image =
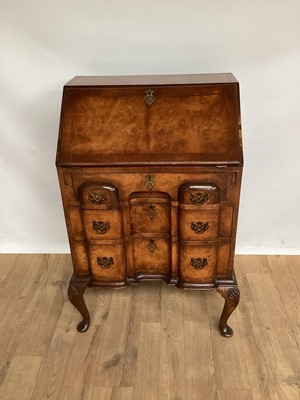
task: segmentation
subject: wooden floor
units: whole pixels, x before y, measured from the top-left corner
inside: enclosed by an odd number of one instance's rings
[[[241,294],[241,303],[229,321],[236,332],[232,339],[225,339],[218,333],[217,324],[224,301],[215,291],[207,292],[185,291],[157,282],[143,282],[139,285],[120,290],[89,289],[86,293],[86,299],[91,315],[92,323],[87,333],[79,334],[75,328],[80,316],[66,298],[67,285],[72,270],[70,257],[66,255],[0,255],[0,400],[52,399],[143,400],[167,400],[171,399],[204,400],[285,399],[298,400],[300,396],[300,256],[237,256],[235,263]]]

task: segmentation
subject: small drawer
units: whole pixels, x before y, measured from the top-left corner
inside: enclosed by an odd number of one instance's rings
[[[122,238],[122,222],[120,209],[115,210],[82,210],[82,217],[85,234],[87,240],[118,239]]]
[[[165,233],[170,234],[171,230],[171,198],[167,195],[163,197],[163,193],[158,194],[140,193],[130,198],[130,226],[131,234],[144,233]]]
[[[217,248],[214,246],[202,246],[190,244],[186,245],[181,243],[179,251],[179,277],[182,282],[187,283],[208,283],[212,281],[215,277],[216,273],[216,262]]]
[[[119,201],[118,190],[116,186],[112,184],[104,183],[94,183],[85,183],[80,186],[79,190],[80,204],[82,209],[114,209],[119,208]]]
[[[124,251],[124,247],[123,242],[116,244],[110,244],[96,245],[88,246],[89,258],[89,262],[92,276],[94,280],[101,282],[121,282],[125,280],[126,272],[125,256]]]
[[[219,207],[212,209],[202,209],[198,211],[183,208],[183,205],[179,205],[179,232],[181,239],[186,240],[196,240],[200,241],[205,240],[214,240],[218,237],[219,223]]]
[[[214,204],[220,203],[220,191],[219,187],[213,184],[209,183],[194,183],[190,182],[184,184],[180,186],[179,191],[179,203],[197,206],[198,207]]]
[[[144,237],[142,238],[137,238],[132,240],[133,260],[135,272],[136,274],[140,274],[167,275],[171,275],[171,245],[169,240],[165,238],[157,237]]]

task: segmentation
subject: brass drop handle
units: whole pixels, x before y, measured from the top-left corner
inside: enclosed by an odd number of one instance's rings
[[[97,262],[99,266],[103,269],[107,269],[111,267],[110,266],[114,264],[114,262],[113,257],[97,257]]]
[[[209,197],[207,193],[198,192],[196,193],[192,193],[189,198],[194,204],[198,206],[202,205],[209,200]]]
[[[208,222],[203,222],[199,221],[197,222],[192,222],[190,227],[194,232],[198,234],[202,234],[207,230],[209,229],[209,225]]]
[[[88,200],[92,203],[96,205],[102,204],[107,198],[107,195],[104,193],[90,192],[88,195]]]
[[[157,246],[154,240],[152,239],[150,239],[149,244],[148,242],[147,247],[151,253],[155,251],[154,250],[158,249],[157,248]]]
[[[208,265],[208,261],[207,258],[191,258],[190,264],[197,270],[201,270],[207,266]]]
[[[151,204],[145,209],[145,210],[151,220],[153,220],[156,215],[156,213],[155,206]]]
[[[110,225],[109,221],[93,221],[93,225],[92,226],[95,231],[99,234],[104,234],[110,229]]]

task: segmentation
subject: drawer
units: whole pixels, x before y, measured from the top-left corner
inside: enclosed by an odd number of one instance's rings
[[[110,187],[114,187],[118,189],[116,196],[123,201],[128,201],[131,193],[136,192],[148,192],[149,194],[153,192],[168,193],[173,201],[177,201],[179,195],[181,199],[180,203],[195,205],[189,198],[192,194],[197,195],[197,193],[207,193],[208,199],[205,204],[214,204],[222,200],[226,199],[227,177],[227,173],[201,173],[197,172],[183,173],[173,172],[175,173],[156,173],[152,168],[144,169],[145,172],[138,173],[133,170],[129,173],[129,169],[123,168],[122,172],[114,172],[108,169],[105,174],[101,168],[95,169],[93,173],[83,172],[77,170],[77,172],[72,172],[72,179],[74,191],[74,201],[78,199],[79,190],[84,184],[89,185],[96,181],[103,182],[110,182]],[[101,208],[101,204],[94,206],[88,198],[89,191],[85,194],[84,199],[84,207],[92,208],[94,207]],[[214,184],[206,185],[197,183],[201,180],[203,182],[213,182]],[[96,188],[96,193],[102,193],[101,187]],[[102,203],[102,207],[107,208],[107,201]],[[207,186],[212,187],[212,189],[207,189]],[[182,188],[180,194],[178,188]],[[195,182],[196,184],[190,184]]]
[[[130,226],[131,234],[146,233],[163,233],[170,234],[171,230],[171,199],[167,194],[142,192],[143,193],[135,193],[130,196]]]
[[[116,186],[112,184],[107,183],[91,182],[83,183],[79,188],[79,192],[80,204],[82,209],[114,209],[119,208],[119,201],[118,190]]]
[[[219,229],[219,206],[207,206],[204,208],[198,210],[192,209],[188,209],[181,204],[179,206],[179,234],[182,240],[196,240],[200,241],[205,240],[214,240],[217,238]]]
[[[210,183],[195,183],[189,182],[180,186],[179,191],[179,202],[183,204],[187,204],[192,205],[199,207],[208,205],[212,204],[216,204],[220,203],[220,189],[217,185]]]
[[[201,246],[198,244],[182,244],[181,242],[179,250],[179,276],[180,280],[184,283],[209,283],[216,277],[217,249],[215,246]]]
[[[133,262],[135,273],[136,275],[145,273],[147,275],[151,274],[155,275],[171,275],[171,243],[167,238],[155,237],[142,238],[137,238],[132,240]]]
[[[89,259],[90,269],[94,280],[102,282],[120,282],[125,280],[126,270],[124,246],[123,242],[115,244],[92,245],[88,246]]]
[[[120,209],[115,210],[82,210],[82,217],[85,234],[87,240],[116,239],[120,239],[122,236],[122,222]]]

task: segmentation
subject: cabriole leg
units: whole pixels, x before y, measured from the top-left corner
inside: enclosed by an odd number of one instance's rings
[[[77,278],[73,275],[69,284],[68,291],[68,297],[70,301],[74,306],[81,314],[83,319],[78,325],[77,328],[78,332],[86,332],[90,324],[90,316],[83,296],[88,284],[89,278]]]
[[[228,319],[237,306],[239,302],[240,298],[240,292],[238,288],[239,287],[226,287],[222,286],[224,287],[218,287],[217,290],[222,296],[225,300],[224,308],[223,309],[220,319],[220,332],[223,336],[228,338],[232,336],[233,335],[233,331],[231,327],[227,325],[227,323]]]

